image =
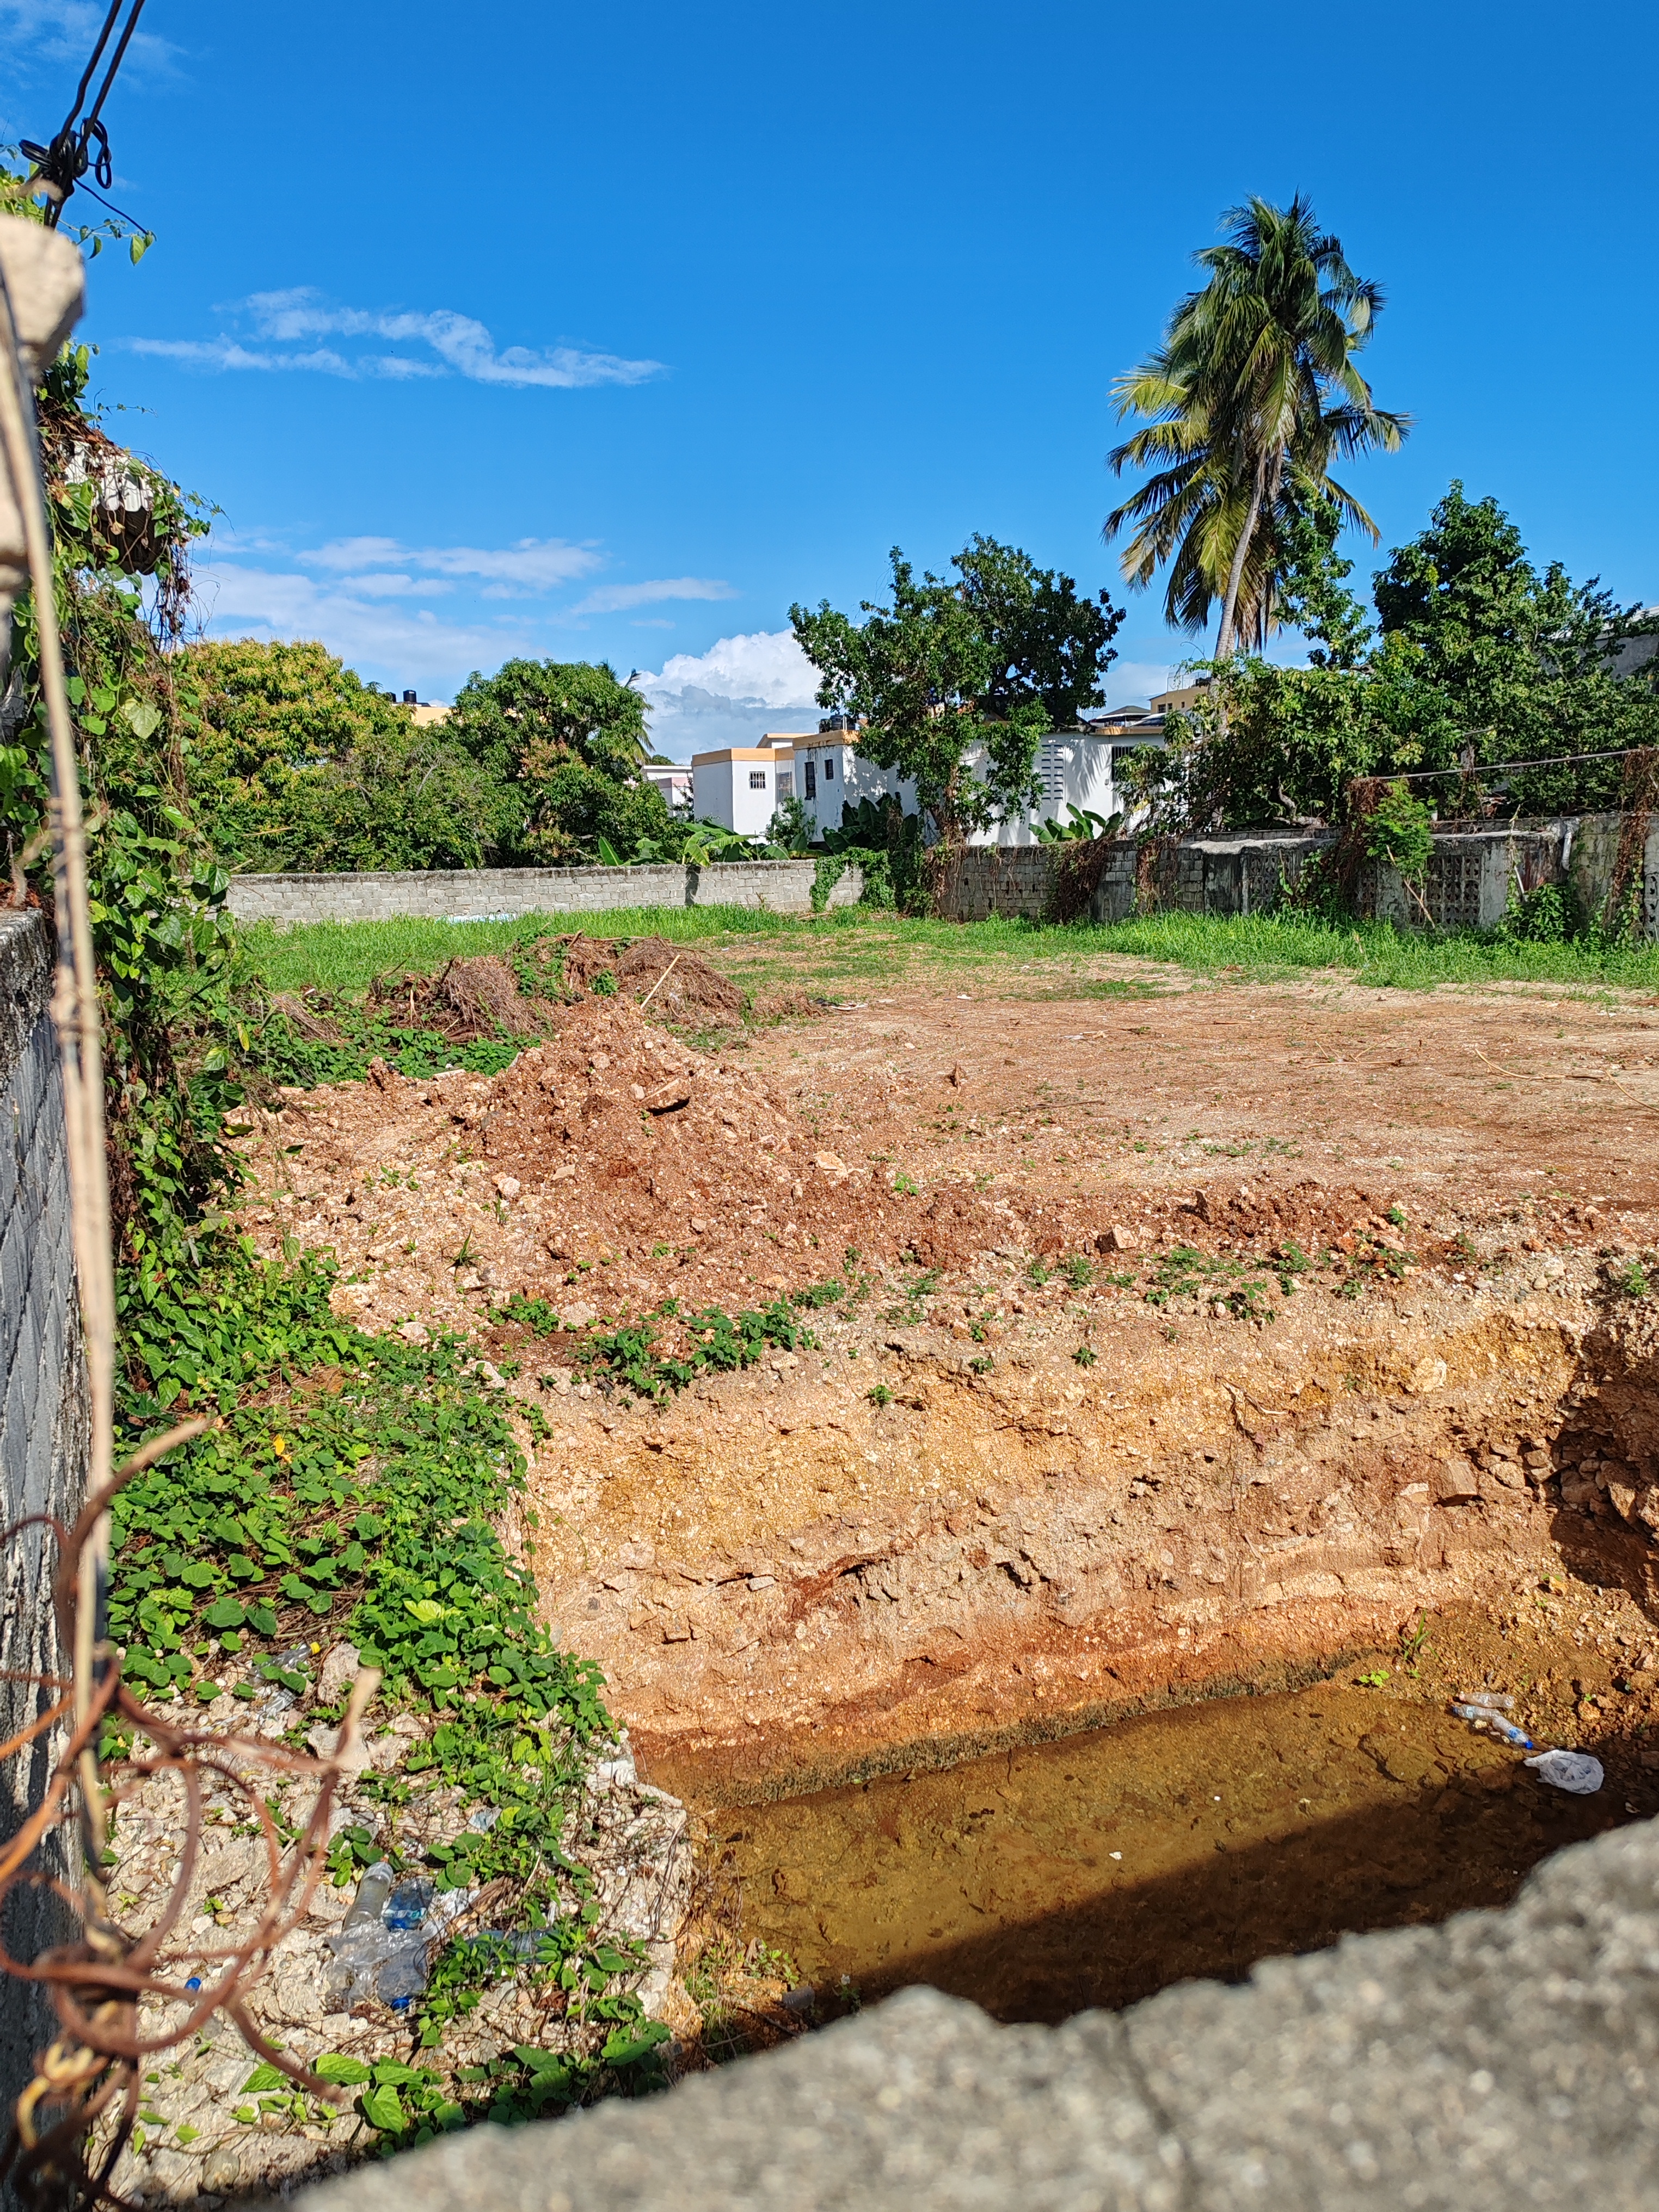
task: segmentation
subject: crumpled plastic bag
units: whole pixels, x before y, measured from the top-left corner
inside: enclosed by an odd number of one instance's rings
[[[1592,1795],[1601,1788],[1605,1773],[1601,1763],[1590,1754],[1557,1749],[1552,1749],[1525,1759],[1524,1764],[1537,1772],[1541,1781],[1571,1794]]]

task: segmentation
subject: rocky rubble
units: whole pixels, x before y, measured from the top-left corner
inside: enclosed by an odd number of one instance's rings
[[[113,2179],[129,2203],[212,2203],[254,2191],[283,2191],[301,2176],[337,2171],[371,2151],[376,2137],[347,2102],[337,2108],[256,2077],[261,2063],[229,2021],[217,2017],[182,2046],[159,2051],[149,2063],[141,2122]],[[450,2025],[441,2049],[415,2053],[410,2019],[374,2002],[333,2011],[331,1937],[348,1911],[356,1884],[336,1887],[325,1874],[301,1923],[277,1944],[246,2002],[253,2025],[289,2055],[307,2063],[334,2051],[366,2062],[398,2057],[453,2076],[521,2043],[585,2056],[603,2044],[608,2027],[569,2017],[561,1992],[523,1971],[504,1975],[466,2019]],[[641,1783],[625,1740],[594,1763],[568,1817],[562,1849],[592,1875],[601,1934],[639,1942],[647,1964],[630,1984],[649,2017],[662,2012],[693,1880],[685,1809],[675,1798]],[[211,1980],[213,1951],[234,1948],[258,1921],[268,1897],[266,1846],[244,1818],[245,1803],[207,1772],[200,1855],[188,1885],[171,1950],[182,1972]],[[336,1797],[330,1832],[361,1827],[416,1871],[428,1845],[453,1839],[472,1815],[455,1791],[416,1785],[393,1810],[364,1787],[365,1775],[396,1775],[428,1724],[402,1714],[368,1735],[367,1758]],[[185,1792],[174,1775],[144,1781],[123,1801],[115,1832],[110,1895],[125,1925],[150,1926],[169,1901],[186,1838]],[[225,1696],[207,1709],[206,1726],[278,1738],[298,1732],[292,1694],[278,1689],[252,1709]],[[276,1786],[269,1802],[289,1830],[304,1827],[317,1784],[308,1777]],[[486,1891],[453,1926],[456,1934],[477,1933],[493,1902]],[[179,2015],[148,2005],[140,2014],[143,2033],[164,2035]]]

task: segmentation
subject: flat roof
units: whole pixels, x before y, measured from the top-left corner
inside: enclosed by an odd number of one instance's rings
[[[698,766],[742,762],[775,763],[777,757],[776,750],[771,746],[757,748],[729,748],[693,756],[690,764],[694,769]]]

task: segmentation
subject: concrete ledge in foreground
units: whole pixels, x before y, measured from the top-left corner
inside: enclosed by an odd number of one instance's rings
[[[488,2127],[329,2182],[299,2200],[305,2212],[1358,2212],[1651,2211],[1659,2203],[1659,1823],[1633,1826],[1561,1852],[1532,1876],[1509,1911],[1463,1914],[1444,1926],[1348,1938],[1330,1952],[1265,1963],[1243,1986],[1185,1984],[1122,2014],[1088,2013],[1057,2029],[998,2027],[973,2006],[918,1989],[779,2052],[689,2080],[666,2095],[508,2131]]]

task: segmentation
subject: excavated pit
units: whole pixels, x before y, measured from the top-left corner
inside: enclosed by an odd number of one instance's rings
[[[939,1979],[1010,2017],[1050,2017],[1364,1926],[1497,1901],[1557,1842],[1659,1808],[1644,1734],[1659,1705],[1652,1542],[1659,1521],[1655,1313],[1643,1270],[1656,1220],[1646,1135],[1658,1024],[1639,1002],[1592,1014],[1534,994],[1416,1000],[1286,986],[1087,1008],[980,999],[860,1011],[702,1055],[619,1001],[579,1003],[504,1077],[347,1086],[295,1099],[267,1135],[255,1234],[333,1243],[345,1264],[339,1304],[372,1326],[478,1325],[526,1418],[538,1578],[565,1641],[599,1661],[645,1768],[704,1814],[708,1864],[741,1885],[743,1920],[817,1982]],[[840,1294],[794,1308],[814,1340],[643,1401],[592,1364],[593,1332],[655,1314],[659,1351],[684,1352],[681,1313],[815,1297],[830,1279]],[[1561,1802],[1443,1710],[1469,1671],[1516,1694],[1540,1741],[1598,1747],[1609,1778],[1597,1799]],[[513,1292],[563,1316],[551,1333],[501,1309]]]

